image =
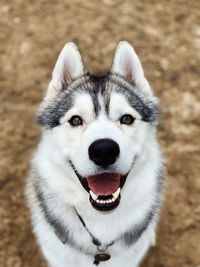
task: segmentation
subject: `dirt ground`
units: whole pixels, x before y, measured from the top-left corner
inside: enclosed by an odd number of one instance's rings
[[[149,267],[200,267],[200,179],[199,174],[200,160],[200,118],[200,91],[200,2],[196,0],[154,0],[145,1],[137,0],[75,0],[55,1],[40,0],[36,1],[26,0],[0,0],[0,118],[0,244],[0,267],[43,267],[47,266],[42,258],[31,231],[28,212],[24,198],[24,186],[28,169],[28,163],[32,152],[38,140],[40,131],[34,120],[35,112],[47,86],[58,53],[65,43],[72,40],[77,43],[84,56],[85,62],[91,72],[98,73],[109,68],[116,43],[124,38],[133,44],[142,61],[146,74],[160,99],[162,114],[158,133],[166,160],[167,172],[166,200],[158,232],[157,246],[150,251],[142,266]]]

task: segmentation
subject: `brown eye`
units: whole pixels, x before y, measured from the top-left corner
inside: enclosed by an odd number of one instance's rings
[[[69,122],[71,126],[76,126],[74,127],[79,126],[83,124],[83,121],[81,117],[77,115],[73,115],[75,116],[72,116],[70,120],[67,122]]]
[[[129,125],[134,124],[132,123],[136,120],[135,119],[132,115],[127,114],[123,115],[120,119],[120,123],[123,124]]]

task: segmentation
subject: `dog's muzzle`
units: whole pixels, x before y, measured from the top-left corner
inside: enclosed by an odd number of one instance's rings
[[[70,165],[71,165],[74,171],[80,182],[84,188],[89,194],[89,198],[90,202],[94,208],[100,211],[109,211],[114,209],[119,205],[120,201],[120,194],[121,190],[125,183],[128,173],[125,175],[121,175],[117,173],[105,172],[90,176],[86,177],[82,177],[77,171],[71,161],[70,160]]]

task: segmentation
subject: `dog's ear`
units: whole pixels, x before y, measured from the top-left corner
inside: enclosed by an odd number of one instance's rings
[[[144,75],[143,69],[140,61],[132,46],[127,42],[125,41],[121,41],[118,45],[114,56],[113,63],[111,70],[111,73],[114,73],[120,75],[126,79],[129,82],[135,85],[136,85],[136,87],[144,92],[149,95],[152,95],[152,91]]]
[[[83,64],[82,59],[77,47],[74,43],[70,42],[65,45],[60,54],[55,65],[52,75],[52,79],[49,85],[46,97],[44,97],[48,100],[50,100],[58,95],[72,80],[83,75],[85,73]]]

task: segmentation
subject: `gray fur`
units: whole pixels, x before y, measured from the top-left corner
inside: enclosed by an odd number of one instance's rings
[[[49,225],[52,227],[55,233],[59,238],[62,242],[64,244],[68,242],[71,243],[69,237],[69,232],[63,224],[58,220],[56,216],[54,216],[48,207],[48,202],[46,199],[42,190],[42,188],[39,183],[40,182],[34,183],[34,188],[36,196],[36,198],[38,202],[44,216]]]
[[[141,237],[144,232],[148,227],[148,226],[152,221],[155,215],[155,211],[152,209],[147,215],[144,219],[140,224],[136,225],[131,229],[125,233],[123,237],[124,241],[127,246],[131,246],[133,243],[137,242],[137,240]]]
[[[149,224],[153,221],[156,221],[159,215],[160,210],[161,206],[164,187],[164,174],[163,167],[158,171],[157,180],[157,194],[154,202],[151,209],[150,208],[148,212],[141,223],[137,225],[135,225],[128,231],[124,234],[124,241],[127,246],[129,246],[136,242],[142,235],[146,229],[147,229]]]

